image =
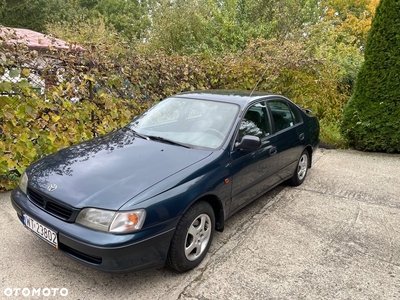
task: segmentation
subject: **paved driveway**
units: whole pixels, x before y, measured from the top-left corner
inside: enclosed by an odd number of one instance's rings
[[[9,193],[0,194],[0,299],[18,299],[39,298],[38,293],[48,299],[171,299],[191,300],[203,299],[400,299],[400,155],[368,154],[353,151],[319,150],[305,183],[297,189],[281,185],[228,220],[225,232],[216,234],[209,254],[198,268],[188,273],[179,274],[163,269],[120,275],[105,274],[78,264],[38,239],[21,226],[9,202]]]

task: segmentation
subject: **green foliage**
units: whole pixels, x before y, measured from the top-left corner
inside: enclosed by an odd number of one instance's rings
[[[344,111],[343,124],[343,131],[350,144],[359,150],[374,151],[400,152],[400,98],[400,36],[398,32],[400,25],[400,2],[395,0],[382,0],[378,6],[365,49],[365,61],[359,73],[354,93]]]
[[[242,23],[246,24],[247,30],[251,32],[251,29],[255,33],[254,28],[260,28],[263,32],[263,37],[271,37],[279,39],[286,39],[300,36],[306,31],[309,26],[317,21],[321,10],[319,4],[320,1],[314,0],[299,0],[295,1],[291,0],[282,0],[278,1],[274,0],[257,0],[251,1],[239,0],[241,1],[236,1],[239,9],[238,19]]]
[[[339,80],[343,85],[347,85],[350,89],[346,92],[352,92],[356,80],[357,74],[364,60],[364,57],[362,52],[358,46],[354,44],[354,37],[347,35],[348,34],[338,32],[338,28],[331,26],[324,26],[327,24],[315,24],[310,30],[310,35],[306,41],[309,46],[310,50],[314,53],[315,57],[326,60],[328,64],[332,64],[338,67],[337,71],[339,76]]]
[[[0,0],[0,23],[4,26],[30,29],[45,33],[47,25],[60,23],[64,24],[67,30],[69,24],[74,24],[88,20],[100,18],[106,20],[106,24],[111,28],[115,29],[124,37],[129,40],[140,40],[150,25],[150,18],[149,13],[150,7],[148,1],[126,0],[23,0]]]
[[[152,15],[152,20],[153,24],[150,30],[149,40],[142,47],[148,49],[152,52],[159,50],[163,50],[169,53],[179,53],[179,54],[196,52],[199,49],[207,50],[207,42],[208,36],[207,29],[207,25],[209,21],[209,3],[207,0],[193,1],[179,1],[173,2],[166,0],[160,2],[154,8]]]
[[[82,6],[79,0],[47,0],[46,2],[48,14],[46,16],[42,21],[45,28],[49,23],[66,22],[75,22],[76,20],[85,19],[96,13],[92,11],[83,5]]]
[[[21,172],[33,161],[57,150],[118,128],[154,103],[177,92],[199,89],[229,89],[260,90],[284,94],[302,106],[312,109],[320,120],[322,141],[332,146],[341,147],[345,142],[339,130],[344,107],[353,90],[355,80],[363,60],[362,49],[377,0],[224,0],[220,1],[202,0],[144,0],[0,0],[0,22],[4,25],[29,28],[50,33],[62,39],[80,44],[87,50],[83,53],[47,53],[48,57],[58,57],[39,72],[49,85],[41,91],[28,82],[31,70],[25,66],[37,53],[28,53],[20,47],[13,49],[0,49],[0,77],[7,71],[14,82],[0,81],[0,189],[8,189],[15,185]],[[398,54],[389,49],[400,49],[395,31],[398,27],[398,14],[390,28],[370,35],[390,34],[366,49],[366,62],[359,76],[361,81],[371,80],[367,88],[360,84],[346,110],[343,131],[351,143],[359,149],[393,151],[399,151],[399,103]],[[382,56],[371,58],[370,48],[380,48]],[[367,68],[368,57],[376,63]],[[370,74],[377,73],[376,79],[370,79]],[[369,99],[359,103],[356,98]],[[387,63],[394,68],[389,70]]]
[[[341,125],[340,119],[330,118],[324,118],[320,120],[320,138],[321,144],[320,142],[321,147],[334,148],[347,148],[347,143],[340,131]]]
[[[255,0],[251,1],[237,0],[214,1],[208,0],[171,1],[165,0],[157,2],[152,11],[152,24],[148,38],[143,46],[153,51],[157,49],[163,49],[169,53],[187,54],[196,53],[225,53],[242,51],[250,41],[256,38],[275,38],[284,39],[298,37],[304,33],[304,29],[318,19],[318,0],[303,0],[299,1],[289,0],[280,1],[272,0]]]
[[[371,21],[373,17],[378,0],[323,0],[318,3],[322,9],[319,13],[319,17],[318,21],[312,24],[307,28],[306,41],[310,49],[316,57],[325,59],[330,64],[337,66],[341,84],[348,86],[347,91],[341,91],[344,93],[352,93],[358,72],[364,60],[363,50]]]
[[[0,0],[0,24],[4,26],[30,29],[41,32],[45,32],[47,24],[62,21],[73,21],[78,18],[87,17],[89,14],[88,8],[78,5],[77,0]]]
[[[58,67],[52,63],[42,70],[42,77],[49,83],[56,72],[60,79],[56,85],[46,87],[43,93],[39,93],[25,80],[30,74],[29,70],[23,67],[33,56],[21,49],[7,49],[8,53],[2,52],[0,56],[8,58],[1,61],[0,70],[10,69],[10,76],[23,79],[17,82],[0,82],[0,131],[0,188],[10,188],[16,184],[15,180],[30,163],[53,152],[68,146],[114,130],[124,125],[134,116],[161,99],[182,91],[202,89],[240,89],[251,90],[255,87],[259,90],[282,93],[301,105],[312,109],[322,121],[330,123],[339,118],[345,98],[338,91],[338,82],[335,69],[320,59],[313,58],[301,43],[258,40],[253,41],[240,53],[214,57],[210,57],[196,54],[189,56],[168,55],[164,51],[151,54],[138,54],[131,48],[120,48],[120,52],[106,51],[107,47],[88,47],[84,53],[52,53],[49,57],[57,57]]]
[[[143,38],[144,33],[150,25],[149,6],[148,1],[127,0],[101,0],[94,7],[115,29],[130,40],[139,40]]]
[[[73,21],[62,21],[55,23],[50,23],[46,26],[46,30],[56,36],[66,41],[78,44],[89,49],[96,48],[98,52],[102,51],[108,55],[115,56],[121,55],[121,54],[126,52],[127,43],[124,40],[112,26],[107,26],[106,21],[100,16],[98,17],[86,17],[78,18]]]
[[[108,68],[116,70],[118,63],[114,58],[108,60],[103,56],[103,52],[71,53],[51,53],[52,58],[57,54],[58,60],[63,61],[62,65],[57,71],[58,77],[63,79],[56,85],[47,87],[43,94],[37,92],[27,80],[22,78],[29,76],[29,70],[20,67],[33,57],[21,49],[3,49],[10,52],[0,52],[2,59],[0,68],[2,76],[7,68],[12,81],[4,81],[0,82],[0,152],[0,189],[8,189],[14,186],[18,177],[30,163],[46,155],[63,148],[111,131],[124,125],[135,115],[149,107],[149,103],[145,103],[140,99],[133,99],[131,94],[117,98],[113,95],[118,93],[123,94],[125,88],[118,85],[118,81],[112,81],[102,73]],[[42,71],[44,78],[52,76],[53,65],[51,63]],[[114,93],[107,93],[101,90],[95,91],[94,87],[95,83],[101,84],[106,92],[112,85]],[[80,99],[77,103],[73,104],[76,99]],[[117,77],[110,72],[110,76]],[[21,77],[21,80],[13,80]]]
[[[48,14],[48,5],[46,0],[5,0],[2,5],[0,12],[0,21],[2,25],[7,26],[21,28],[28,28],[40,31],[44,29],[45,21]]]
[[[93,9],[98,5],[101,0],[78,0],[79,6],[84,7],[88,9]]]

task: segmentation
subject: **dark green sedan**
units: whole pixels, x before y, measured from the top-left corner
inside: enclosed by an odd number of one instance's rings
[[[20,185],[13,191],[11,201],[22,224],[46,243],[80,262],[103,271],[123,272],[160,267],[166,265],[180,272],[195,268],[204,258],[211,244],[215,230],[223,231],[226,219],[249,203],[284,181],[296,186],[303,182],[311,165],[314,151],[319,141],[319,123],[309,110],[302,109],[283,96],[271,94],[230,91],[199,91],[176,95],[162,101],[117,131],[62,150],[33,163],[21,177]]]

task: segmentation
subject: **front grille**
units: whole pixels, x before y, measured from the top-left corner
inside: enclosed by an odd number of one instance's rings
[[[33,188],[28,188],[28,199],[33,203],[47,212],[52,215],[64,220],[69,221],[72,215],[73,211],[72,209],[64,205],[60,204],[55,200],[51,198],[46,195],[32,189]]]
[[[71,217],[72,213],[72,210],[68,208],[62,206],[53,202],[47,202],[46,209],[49,212],[54,215],[60,216],[62,218],[67,220]]]
[[[28,189],[28,194],[30,201],[41,207],[44,207],[45,203],[43,197],[39,194],[35,192],[31,189]]]

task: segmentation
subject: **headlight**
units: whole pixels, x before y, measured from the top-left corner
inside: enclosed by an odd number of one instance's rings
[[[146,213],[145,209],[140,209],[132,211],[118,212],[99,209],[91,208],[84,208],[79,214],[75,222],[87,227],[99,230],[108,232],[121,233],[126,233],[141,229],[145,219]]]
[[[21,190],[24,194],[28,194],[27,193],[28,177],[27,176],[25,172],[24,172],[22,176],[20,178],[19,186]]]
[[[77,217],[76,222],[87,227],[103,231],[108,231],[110,223],[114,217],[115,213],[114,211],[110,211],[91,208],[86,208],[81,211]]]

